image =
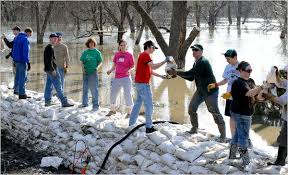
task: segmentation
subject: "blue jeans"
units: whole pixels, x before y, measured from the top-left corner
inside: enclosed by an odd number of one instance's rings
[[[137,98],[134,105],[130,116],[129,125],[130,126],[136,123],[139,113],[142,104],[144,101],[145,110],[146,128],[150,128],[153,126],[152,121],[153,106],[152,95],[151,89],[149,84],[141,83],[135,83],[137,94]]]
[[[54,77],[49,73],[47,73],[47,77],[46,82],[44,94],[45,103],[47,103],[51,102],[53,85],[57,93],[57,97],[58,97],[62,104],[62,105],[67,103],[67,98],[64,96],[62,87],[61,86],[60,77],[58,72],[56,72],[56,77]]]
[[[235,144],[239,146],[239,148],[243,149],[247,149],[248,146],[249,132],[251,124],[251,116],[241,115],[242,114],[233,113],[231,110],[231,115],[235,121],[235,133],[232,138],[231,144]]]
[[[87,106],[88,106],[88,90],[89,88],[92,96],[92,99],[93,109],[99,109],[98,96],[98,75],[96,71],[94,73],[89,75],[87,74],[83,74],[83,90],[82,101],[82,105]]]
[[[61,84],[63,91],[64,93],[64,88],[65,82],[64,78],[65,78],[64,68],[57,67],[57,72],[59,73]]]
[[[25,90],[25,86],[27,79],[27,65],[26,63],[16,62],[15,61],[16,67],[16,73],[14,81],[14,92],[18,92],[20,96],[21,95],[25,95],[26,94]]]

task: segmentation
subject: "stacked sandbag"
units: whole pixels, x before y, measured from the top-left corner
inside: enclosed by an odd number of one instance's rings
[[[61,108],[60,104],[57,98],[53,97],[52,101],[57,104],[49,107],[44,106],[43,94],[31,91],[27,92],[33,98],[25,100],[18,100],[18,97],[13,95],[13,91],[9,90],[6,86],[0,85],[1,109],[1,128],[9,131],[7,136],[29,149],[36,151],[44,151],[63,159],[64,166],[75,169],[79,174],[85,163],[85,158],[80,158],[81,153],[85,151],[84,157],[89,153],[92,157],[87,169],[87,174],[95,174],[99,169],[109,148],[127,134],[134,127],[128,127],[129,120],[125,116],[118,113],[110,117],[105,116],[109,109],[102,108],[97,112],[93,112],[88,108],[77,108],[77,102],[74,107],[66,108]],[[222,143],[216,142],[213,135],[204,131],[194,135],[189,135],[184,132],[190,129],[187,126],[164,123],[155,125],[158,131],[146,136],[144,126],[138,129],[123,142],[113,149],[104,168],[101,173],[114,174],[148,174],[191,174],[237,174],[241,173],[240,169],[241,160],[231,160],[227,159],[229,151],[228,143]],[[278,167],[266,168],[265,161],[272,158],[275,152],[268,152],[262,151],[266,148],[256,149],[250,150],[251,159],[251,163],[247,169],[251,173],[275,173]],[[283,174],[287,173],[287,167],[283,167],[280,172]],[[138,125],[146,120],[140,116]]]

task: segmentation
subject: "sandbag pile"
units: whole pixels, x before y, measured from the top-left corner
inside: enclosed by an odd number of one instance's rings
[[[73,107],[69,108],[61,108],[57,99],[53,96],[53,101],[56,105],[48,107],[44,107],[44,103],[43,94],[31,91],[27,92],[33,98],[25,100],[19,100],[7,86],[0,85],[1,109],[1,128],[7,130],[11,138],[16,142],[26,147],[35,151],[44,151],[48,152],[52,155],[62,158],[65,166],[72,168],[73,161],[75,170],[79,173],[85,162],[85,157],[88,153],[92,155],[91,160],[88,166],[86,174],[95,174],[99,169],[109,148],[116,142],[134,128],[128,126],[128,120],[122,115],[118,113],[114,116],[110,117],[105,117],[109,109],[100,108],[98,112],[93,113],[90,109]],[[242,160],[231,160],[227,159],[229,152],[228,143],[221,143],[214,141],[215,137],[207,132],[201,132],[192,136],[185,133],[189,128],[182,125],[175,125],[168,123],[154,125],[158,131],[146,136],[144,126],[136,131],[122,143],[114,148],[102,173],[144,174],[185,174],[191,173],[194,174],[244,174],[239,168]],[[282,174],[288,173],[288,165],[282,168],[273,166],[267,167],[265,162],[272,159],[276,153],[267,151],[266,152],[265,147],[250,149],[251,163],[246,169],[249,173]],[[144,118],[140,116],[139,123],[144,122]],[[84,156],[79,158],[82,152]]]

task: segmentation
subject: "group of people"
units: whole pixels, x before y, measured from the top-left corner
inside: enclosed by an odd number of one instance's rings
[[[249,142],[249,131],[251,124],[251,120],[254,110],[254,104],[258,97],[260,96],[284,106],[282,116],[285,121],[281,130],[278,140],[280,144],[277,160],[269,164],[284,165],[287,154],[287,92],[279,97],[275,97],[268,93],[263,93],[264,86],[256,86],[254,81],[250,76],[252,69],[251,65],[247,62],[243,61],[239,62],[237,58],[237,54],[236,50],[232,49],[227,50],[224,54],[228,64],[225,68],[222,81],[217,82],[209,62],[203,55],[203,46],[199,44],[191,46],[195,60],[193,67],[188,71],[178,71],[174,69],[166,72],[173,77],[180,77],[189,81],[195,81],[197,89],[192,98],[189,105],[188,112],[192,126],[191,130],[186,132],[190,134],[194,134],[198,132],[198,118],[197,111],[200,104],[205,102],[208,110],[212,115],[220,133],[219,142],[226,142],[226,128],[224,120],[218,106],[219,86],[228,84],[226,93],[221,96],[226,100],[225,115],[230,116],[230,129],[232,137],[230,144],[230,148],[229,159],[236,159],[236,155],[238,150],[243,161],[243,165],[248,165],[250,161],[248,152]],[[150,80],[152,75],[165,79],[169,76],[160,75],[153,71],[157,69],[170,61],[169,57],[158,63],[153,62],[151,55],[157,48],[155,44],[149,40],[144,43],[144,50],[139,56],[137,62],[135,78],[135,84],[137,95],[136,100],[133,104],[132,91],[132,83],[131,72],[134,68],[134,59],[132,54],[127,51],[127,44],[125,40],[119,40],[118,50],[114,55],[112,67],[107,72],[108,76],[114,71],[116,76],[112,78],[110,98],[111,107],[107,117],[116,114],[116,99],[122,87],[123,88],[127,113],[126,117],[129,118],[129,126],[135,125],[142,105],[144,102],[145,111],[144,115],[146,120],[145,125],[147,134],[157,131],[153,126],[152,118],[153,110],[153,96],[150,85]],[[51,101],[53,85],[63,108],[73,106],[64,94],[65,75],[69,65],[69,58],[68,49],[66,45],[62,43],[62,33],[51,33],[49,37],[50,43],[45,47],[44,54],[44,70],[47,75],[44,94],[45,106],[49,106],[53,105]],[[89,38],[85,44],[87,48],[81,55],[80,60],[82,64],[83,80],[83,87],[82,104],[78,107],[83,108],[88,106],[88,88],[92,96],[92,110],[96,112],[99,108],[98,93],[98,70],[101,65],[103,58],[101,53],[96,47],[97,43],[94,38]],[[20,28],[16,26],[12,29],[15,37],[11,45],[4,35],[4,40],[8,47],[12,48],[12,56],[16,69],[14,88],[14,94],[19,95],[19,99],[24,99],[29,98],[25,91],[25,84],[27,80],[27,73],[30,69],[29,52],[30,48],[29,44],[28,37],[32,35],[32,29],[28,28],[21,32]],[[287,80],[279,80],[278,86],[287,89]],[[287,65],[285,69],[287,73]]]

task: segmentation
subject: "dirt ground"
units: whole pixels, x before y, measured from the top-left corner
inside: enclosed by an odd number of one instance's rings
[[[6,133],[5,131],[1,129],[1,174],[71,174],[70,170],[62,165],[58,168],[58,170],[52,167],[50,168],[41,168],[40,166],[42,157],[48,156],[52,156],[45,153],[36,152],[27,150],[26,148],[22,147],[18,144],[13,143],[10,139],[6,138]]]

